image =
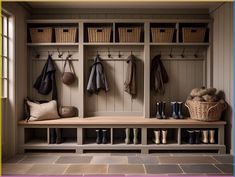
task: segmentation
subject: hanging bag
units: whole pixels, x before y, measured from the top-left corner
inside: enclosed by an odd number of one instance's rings
[[[62,75],[61,79],[64,84],[68,85],[72,84],[75,80],[75,74],[71,61],[70,62],[69,57],[67,57],[64,64]],[[69,72],[65,72],[66,66],[67,62],[69,66]]]

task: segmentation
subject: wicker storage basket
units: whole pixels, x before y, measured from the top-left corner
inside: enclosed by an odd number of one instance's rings
[[[182,28],[183,36],[183,42],[204,42],[206,30],[206,28]]]
[[[176,29],[172,28],[151,28],[152,40],[152,42],[167,42],[171,43],[173,40],[174,30]]]
[[[130,27],[124,28],[125,27],[120,27],[119,29],[118,27],[119,37],[119,42],[140,42],[141,27],[140,29],[140,27],[132,27],[128,28]]]
[[[188,109],[190,114],[190,117],[195,120],[204,121],[208,121],[206,122],[212,121],[216,121],[220,120],[222,112],[226,109],[227,106],[225,102],[204,102],[189,100],[187,100],[185,104],[185,105]]]
[[[108,42],[106,43],[110,42],[111,34],[111,27],[102,27],[100,28],[88,28],[88,38],[89,42],[103,42],[105,43]]]
[[[30,34],[32,43],[51,43],[52,41],[52,28],[48,27],[44,27],[46,28],[30,28]]]
[[[71,27],[67,28],[55,28],[55,33],[56,43],[75,43],[76,41],[77,28]]]

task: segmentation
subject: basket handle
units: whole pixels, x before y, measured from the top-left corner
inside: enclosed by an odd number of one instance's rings
[[[221,103],[219,101],[217,104],[209,108],[207,112],[207,117],[209,113],[209,112],[215,108],[217,106],[219,106],[217,105]],[[221,111],[223,111],[227,108],[227,104],[226,103],[222,104],[224,105],[223,110]]]
[[[189,110],[190,113],[191,111],[191,110],[187,103],[187,102],[186,100],[185,105]]]

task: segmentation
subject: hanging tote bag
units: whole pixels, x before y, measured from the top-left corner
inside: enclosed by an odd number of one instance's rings
[[[67,57],[64,64],[62,75],[61,79],[63,83],[67,85],[71,85],[75,80],[76,79],[74,69],[70,60],[69,61],[69,57]],[[65,71],[67,63],[68,63],[69,67],[69,72],[67,72]]]

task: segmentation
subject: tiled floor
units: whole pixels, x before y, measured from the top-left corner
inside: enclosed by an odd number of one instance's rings
[[[81,154],[65,153],[26,153],[28,154],[18,155],[4,163],[2,170],[4,175],[60,175],[95,176],[93,175],[104,176],[112,175],[119,176],[129,176],[134,175],[149,176],[158,175],[165,176],[178,175],[187,176],[202,175],[206,176],[210,175],[229,176],[233,176],[233,169],[234,167],[233,156],[228,155],[208,154],[188,154],[190,153],[182,154],[150,154],[146,155],[140,154],[100,153]]]

